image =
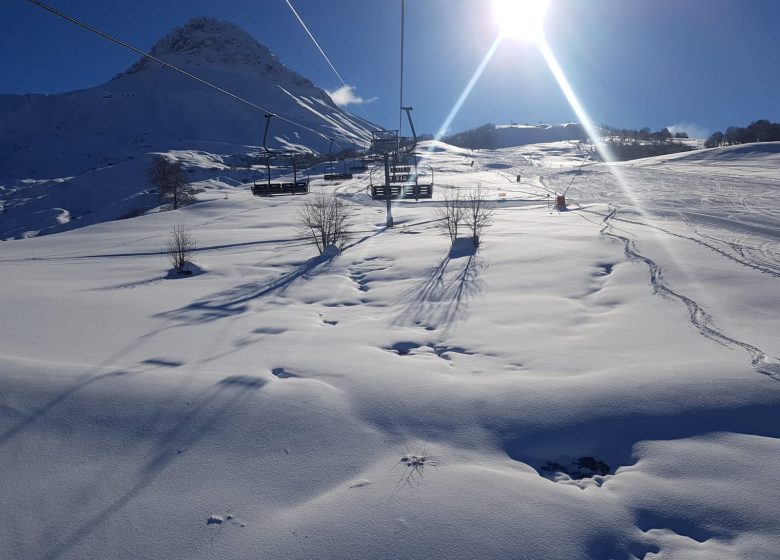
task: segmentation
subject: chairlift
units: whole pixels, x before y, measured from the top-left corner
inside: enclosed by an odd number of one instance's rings
[[[351,171],[364,172],[368,170],[367,162],[368,162],[367,158],[358,156],[358,152],[356,148],[353,143],[352,165],[349,168]]]
[[[434,175],[432,167],[426,164],[427,173],[422,175],[424,181],[420,181],[421,176],[418,162],[419,155],[414,151],[417,143],[417,138],[411,115],[412,107],[401,107],[406,111],[413,137],[412,145],[402,152],[397,151],[398,143],[398,131],[375,131],[372,143],[379,150],[385,149],[385,180],[383,184],[373,184],[373,168],[369,178],[369,185],[372,199],[386,199],[413,198],[417,201],[421,198],[429,199],[433,196]],[[394,151],[389,150],[391,143],[395,146]]]
[[[296,152],[290,152],[272,151],[267,148],[267,138],[270,120],[275,115],[271,114],[265,114],[266,122],[263,144],[264,151],[263,153],[266,170],[266,177],[264,181],[253,180],[252,193],[256,196],[269,196],[273,194],[301,194],[309,192],[309,178],[299,180],[296,162]],[[293,182],[272,182],[271,177],[271,166],[272,160],[277,167],[282,166],[292,169],[293,177]]]
[[[333,181],[344,180],[353,178],[353,174],[348,172],[346,168],[346,159],[342,159],[343,169],[341,173],[334,172],[333,167],[333,159],[332,154],[333,140],[331,137],[328,157],[329,155],[329,173],[325,173],[322,178],[326,181]]]

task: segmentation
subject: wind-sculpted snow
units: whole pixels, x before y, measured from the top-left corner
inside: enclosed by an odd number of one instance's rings
[[[587,165],[580,174],[581,148],[568,142],[473,152],[431,142],[422,144],[437,179],[433,200],[394,203],[395,228],[385,228],[385,203],[367,196],[368,172],[334,184],[313,175],[312,190],[335,194],[354,210],[354,236],[342,253],[319,257],[295,223],[307,195],[253,197],[231,160],[198,145],[172,152],[203,188],[196,205],[0,244],[3,283],[0,334],[0,542],[8,558],[393,558],[573,558],[582,559],[775,558],[778,548],[776,464],[780,458],[780,409],[777,248],[778,171],[747,153],[727,165],[711,155],[695,174],[693,159],[619,166]],[[446,194],[483,188],[496,213],[477,250],[463,232],[454,245],[440,233],[434,211]],[[161,249],[177,223],[196,237],[195,276],[175,275]],[[123,164],[94,174],[120,182]],[[554,206],[556,192],[569,185],[565,209]]]

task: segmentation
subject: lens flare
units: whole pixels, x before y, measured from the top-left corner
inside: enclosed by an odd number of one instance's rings
[[[615,165],[615,159],[608,146],[603,142],[598,129],[594,126],[588,114],[576,95],[564,72],[558,62],[546,39],[543,35],[537,42],[539,48],[550,70],[571,107],[606,167],[621,190],[632,205],[632,210],[650,222],[653,218],[652,214],[648,212],[635,192],[631,182],[619,165]],[[663,248],[668,256],[688,280],[692,280],[688,267],[661,232],[651,228],[650,232]]]
[[[459,112],[462,106],[468,97],[495,53],[501,42],[501,35],[494,40],[490,47],[475,71],[441,126],[435,137],[436,140],[440,140],[449,130],[450,125],[455,117]]]
[[[543,37],[543,24],[549,0],[493,0],[493,13],[502,36],[510,37],[537,42]]]

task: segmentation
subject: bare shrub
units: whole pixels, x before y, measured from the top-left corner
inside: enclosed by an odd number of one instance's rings
[[[298,219],[301,231],[317,248],[321,255],[327,247],[334,246],[341,250],[352,237],[352,229],[354,217],[354,208],[346,203],[339,197],[322,193],[312,194],[298,214]]]
[[[441,230],[443,234],[448,236],[453,243],[457,237],[458,231],[463,221],[464,215],[464,211],[461,194],[458,190],[451,190],[446,192],[440,206],[435,207],[434,213],[437,220],[437,227]]]
[[[480,185],[467,193],[464,199],[464,219],[465,225],[470,232],[475,247],[479,246],[481,237],[485,229],[493,224],[494,207],[488,204],[486,197],[487,193]]]
[[[159,154],[153,158],[148,171],[148,179],[157,190],[159,198],[171,202],[174,210],[181,206],[195,201],[195,190],[190,184],[183,170],[180,162],[173,162],[164,156]]]
[[[465,193],[455,190],[447,192],[440,206],[435,208],[435,215],[437,219],[437,227],[454,242],[457,238],[460,230],[465,227],[469,232],[475,247],[479,246],[481,237],[485,229],[492,225],[494,209],[487,201],[487,193],[480,185]]]
[[[174,269],[180,273],[187,273],[187,266],[191,261],[192,254],[196,248],[196,241],[193,235],[181,225],[176,225],[170,233],[167,248],[170,261]]]

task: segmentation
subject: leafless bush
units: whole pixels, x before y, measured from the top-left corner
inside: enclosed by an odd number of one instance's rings
[[[494,209],[486,200],[487,192],[479,186],[463,194],[459,190],[449,191],[444,198],[441,205],[435,209],[437,224],[444,234],[453,242],[457,239],[459,231],[464,227],[470,232],[474,245],[479,246],[481,236],[486,228],[492,225]]]
[[[157,190],[160,199],[170,201],[175,210],[182,205],[195,201],[195,190],[190,184],[183,170],[180,162],[174,162],[170,161],[164,156],[158,154],[153,158],[148,171],[148,179]]]
[[[175,270],[180,273],[185,273],[187,264],[191,262],[191,257],[193,252],[196,248],[196,241],[193,235],[189,232],[181,225],[176,225],[170,233],[168,243],[168,255],[171,263]]]
[[[455,189],[446,192],[440,206],[435,207],[435,216],[437,219],[437,225],[444,235],[448,236],[453,243],[457,237],[458,231],[463,221],[464,215],[463,201],[460,192]]]
[[[470,231],[475,248],[479,246],[481,237],[485,229],[493,224],[494,207],[487,204],[486,197],[486,192],[480,185],[466,194],[464,201],[464,221],[467,228]]]
[[[354,215],[354,208],[346,203],[339,197],[322,193],[311,195],[300,212],[298,218],[301,231],[317,248],[321,255],[327,247],[334,246],[341,250],[352,237],[352,230]]]

